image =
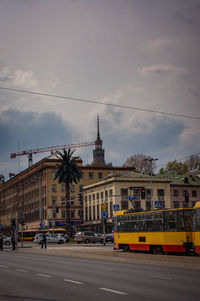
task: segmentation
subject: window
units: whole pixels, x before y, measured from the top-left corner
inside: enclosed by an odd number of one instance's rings
[[[83,179],[83,172],[81,170],[80,175],[80,179]]]
[[[87,202],[87,195],[85,195],[85,202]]]
[[[147,201],[146,202],[146,210],[150,211],[151,209],[151,202]]]
[[[128,210],[128,201],[123,201],[122,199],[121,204],[122,211],[123,210]]]
[[[91,206],[89,206],[89,219],[91,222]]]
[[[79,192],[82,192],[83,190],[83,185],[79,185]]]
[[[93,179],[93,172],[89,172],[89,179]]]
[[[93,193],[92,198],[94,201],[95,199],[95,193]]]
[[[63,210],[61,212],[61,218],[64,219],[66,218],[66,212],[67,211]]]
[[[198,191],[194,190],[192,192],[192,197],[197,197],[197,192]]]
[[[97,205],[97,219],[99,219],[99,205]]]
[[[74,218],[75,216],[75,211],[71,211],[71,218]]]
[[[101,199],[103,199],[104,195],[103,191],[101,191]]]
[[[179,208],[179,203],[180,202],[176,201],[174,202],[173,203],[173,207],[175,208]]]
[[[62,197],[61,200],[61,205],[65,205],[65,197]]]
[[[100,173],[99,171],[98,175],[98,179],[102,179],[103,176],[101,171]]]
[[[71,192],[75,192],[75,187],[73,183],[70,187],[70,190]]]
[[[55,205],[56,203],[56,198],[52,198],[52,205]]]
[[[113,192],[111,188],[109,191],[109,196],[112,196],[113,193],[111,192]]]
[[[56,192],[56,184],[52,184],[52,192]]]
[[[93,205],[93,220],[95,220],[95,205]]]
[[[157,191],[157,195],[160,196],[164,196],[164,189],[158,189]]]
[[[52,173],[52,179],[55,179],[55,176],[56,172],[54,170]]]
[[[121,189],[121,195],[123,196],[127,196],[128,194],[128,189]]]
[[[110,217],[113,217],[113,204],[114,203],[110,202]]]
[[[179,191],[177,190],[173,190],[173,195],[174,197],[178,197],[179,195]]]
[[[65,185],[61,185],[61,192],[65,192]]]
[[[99,193],[97,193],[97,200],[99,200]]]
[[[91,193],[89,196],[89,201],[91,201]]]
[[[74,200],[71,200],[71,204],[70,202],[71,206],[74,206]]]

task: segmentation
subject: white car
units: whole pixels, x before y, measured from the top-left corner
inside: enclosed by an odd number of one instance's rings
[[[46,242],[49,243],[53,243],[62,244],[66,242],[66,239],[63,237],[59,236],[56,234],[46,234]],[[37,234],[34,238],[34,242],[40,244],[41,244],[43,238],[43,234]]]
[[[8,246],[11,245],[11,237],[8,237],[3,235],[3,241],[4,245]]]

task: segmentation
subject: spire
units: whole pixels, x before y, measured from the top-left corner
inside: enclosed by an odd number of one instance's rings
[[[97,117],[97,140],[100,140],[100,136],[99,127],[99,114]]]

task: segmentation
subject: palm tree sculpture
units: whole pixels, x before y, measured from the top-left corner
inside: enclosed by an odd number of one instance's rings
[[[70,210],[70,184],[75,183],[77,184],[79,182],[81,174],[81,171],[76,162],[79,157],[72,157],[72,156],[75,151],[75,150],[71,151],[71,149],[66,150],[64,148],[63,153],[59,152],[56,152],[55,154],[61,163],[58,167],[54,178],[56,180],[57,178],[59,183],[65,183],[66,199],[66,232],[70,235],[72,235],[71,221]]]

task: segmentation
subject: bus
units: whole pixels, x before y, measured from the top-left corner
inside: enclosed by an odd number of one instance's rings
[[[196,202],[195,206],[194,207],[194,211],[193,228],[193,239],[195,252],[196,254],[200,254],[200,202]]]
[[[148,211],[133,212],[133,210],[116,212],[114,219],[114,249],[122,249],[125,251],[132,251],[136,250],[141,251],[148,251],[155,254],[158,253],[158,254],[162,253],[167,254],[171,252],[186,253],[191,253],[194,251],[193,236],[193,224],[194,208],[179,208],[177,209],[168,209]],[[196,240],[196,244],[200,244],[200,240]]]
[[[33,241],[36,234],[45,232],[46,233],[66,233],[66,230],[62,228],[57,228],[53,229],[47,229],[37,230],[39,229],[31,230],[25,230],[21,231],[23,230],[18,231],[18,240],[21,241],[23,236],[23,241]]]

